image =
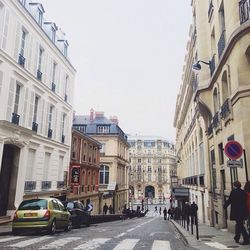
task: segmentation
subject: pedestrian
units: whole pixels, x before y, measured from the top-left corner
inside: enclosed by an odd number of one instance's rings
[[[163,211],[164,216],[164,220],[168,219],[167,218],[167,211],[166,206]]]
[[[244,190],[246,192],[247,198],[247,204],[248,212],[247,227],[249,235],[249,239],[250,237],[250,181],[248,181],[245,183]]]
[[[108,207],[106,203],[105,204],[103,207],[103,214],[105,214],[106,216],[108,209]]]
[[[155,207],[155,211],[153,212],[158,213],[158,210],[156,205]]]
[[[161,208],[160,206],[159,210],[160,216],[161,214]]]
[[[235,234],[234,239],[236,243],[239,243],[239,240],[242,234],[244,242],[240,244],[243,245],[248,245],[249,243],[249,238],[246,230],[244,226],[244,222],[247,218],[248,213],[247,208],[247,203],[246,198],[247,196],[245,191],[241,189],[241,184],[239,181],[235,181],[233,184],[234,189],[230,192],[230,195],[228,199],[224,204],[224,208],[227,208],[231,204],[230,220],[234,220],[236,222],[235,229]]]
[[[193,202],[190,207],[191,222],[192,224],[196,224],[197,222],[197,214],[198,208],[197,204],[193,201]]]
[[[112,214],[113,214],[113,208],[111,204],[110,203],[109,209],[109,213]]]
[[[86,204],[85,211],[87,211],[90,215],[93,210],[93,206],[90,202],[90,201],[89,197],[86,201]]]
[[[183,210],[184,221],[185,219],[187,223],[187,228],[189,226],[190,220],[190,206],[189,202],[185,202]]]
[[[168,220],[172,218],[172,214],[171,216],[172,211],[170,207],[168,210]]]

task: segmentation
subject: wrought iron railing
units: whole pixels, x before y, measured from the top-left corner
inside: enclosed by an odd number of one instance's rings
[[[24,190],[27,191],[31,191],[36,189],[36,181],[25,181],[25,183]]]
[[[48,138],[52,138],[53,131],[51,130],[53,129],[48,129]]]
[[[226,43],[225,38],[225,30],[223,30],[221,34],[220,38],[217,45],[218,50],[218,54],[219,58],[220,58],[225,48]]]
[[[51,89],[54,93],[56,89],[56,84],[53,82],[52,81]]]
[[[66,93],[64,96],[64,100],[66,103],[68,99],[68,95]]]
[[[226,100],[221,107],[221,113],[220,111],[221,119],[226,119],[231,113],[231,111],[229,103],[229,99],[226,99]]]
[[[246,22],[248,19],[249,21],[250,15],[250,0],[241,0],[239,3],[239,10],[240,20],[240,24],[242,24]]]
[[[62,135],[61,142],[64,143],[65,143],[65,135]]]
[[[218,127],[220,123],[219,116],[219,112],[216,112],[213,118],[212,123],[213,128],[216,128],[214,129],[218,128]]]
[[[20,65],[23,67],[25,66],[25,57],[21,54],[19,54],[18,63]]]
[[[207,133],[209,137],[211,135],[213,134],[213,129],[212,124],[210,124],[207,129]]]
[[[39,70],[37,70],[37,78],[40,82],[42,79],[42,72]]]
[[[19,125],[20,115],[17,114],[13,112],[12,114],[12,118],[11,122],[17,125]]]
[[[37,132],[38,130],[38,124],[35,122],[33,122],[32,125],[32,131]]]
[[[44,189],[50,189],[51,187],[51,181],[42,181],[42,183],[41,188]]]

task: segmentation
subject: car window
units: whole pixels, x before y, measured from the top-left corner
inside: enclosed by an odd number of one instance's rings
[[[47,209],[48,204],[47,200],[43,199],[34,199],[30,200],[26,200],[21,203],[18,209],[19,210],[40,210]]]
[[[79,204],[79,208],[83,210],[84,210],[84,204],[83,206],[82,202],[77,203]]]
[[[62,201],[57,200],[60,210],[64,211],[65,210],[64,205],[60,202]]]
[[[72,202],[68,202],[67,207],[67,208],[72,209],[74,208],[74,204]]]
[[[52,200],[53,209],[58,210],[60,210],[60,208],[56,200]]]

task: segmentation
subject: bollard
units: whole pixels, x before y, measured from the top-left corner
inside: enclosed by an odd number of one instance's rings
[[[193,236],[193,216],[191,216],[191,233]]]
[[[198,218],[196,213],[195,217],[196,231],[196,236],[197,240],[199,240],[199,236],[198,223]]]

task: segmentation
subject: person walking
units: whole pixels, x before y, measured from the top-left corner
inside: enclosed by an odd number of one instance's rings
[[[161,206],[159,209],[159,213],[161,216]]]
[[[109,210],[109,214],[113,214],[113,208],[111,204],[110,205],[108,209]]]
[[[242,233],[244,242],[240,244],[243,245],[248,245],[249,243],[249,238],[246,230],[244,226],[244,222],[247,218],[248,213],[247,208],[247,203],[246,198],[247,196],[245,191],[241,189],[241,184],[239,181],[235,181],[233,184],[234,189],[230,192],[230,195],[228,199],[225,203],[224,206],[225,210],[229,205],[231,205],[230,218],[230,220],[234,220],[236,222],[235,229],[235,234],[234,239],[236,243],[239,243],[240,238]]]
[[[103,214],[105,214],[106,216],[108,209],[108,207],[106,203],[105,204],[103,207]]]
[[[158,213],[158,210],[156,205],[155,207],[155,211],[153,212]]]
[[[165,221],[167,218],[167,211],[166,206],[163,211],[164,219]]]
[[[249,240],[250,238],[250,181],[248,181],[245,183],[244,190],[246,192],[247,200],[248,216],[247,223],[247,227],[249,235]]]
[[[197,221],[197,214],[198,208],[197,204],[193,201],[193,202],[190,207],[191,222],[191,223],[196,225]]]
[[[85,211],[87,211],[90,215],[93,210],[93,206],[90,202],[90,201],[89,197],[86,201],[86,204]]]

